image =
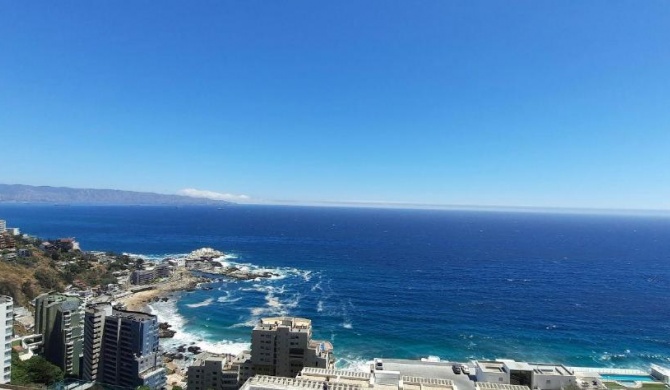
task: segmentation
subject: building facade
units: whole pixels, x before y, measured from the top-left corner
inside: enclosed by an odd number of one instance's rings
[[[576,377],[573,370],[562,365],[535,363],[518,362],[513,360],[500,359],[493,361],[475,361],[475,375],[478,382],[503,385],[507,384],[511,385],[524,386],[534,389],[549,390],[559,390],[570,384],[576,384]]]
[[[2,318],[3,323],[0,327],[0,338],[3,342],[4,346],[3,351],[3,356],[1,365],[2,371],[1,369],[2,376],[0,376],[0,384],[9,384],[11,380],[11,345],[13,334],[13,299],[8,296],[0,296],[0,318]]]
[[[193,364],[188,369],[188,375],[187,388],[190,390],[237,390],[241,384],[239,381],[239,365],[235,364],[236,359],[235,356],[227,354],[214,354],[205,352],[197,356]]]
[[[0,233],[4,233],[6,229],[6,221],[0,219]]]
[[[86,337],[84,345],[83,376],[85,380],[95,381],[104,384],[132,388],[140,386],[147,386],[154,390],[163,388],[166,383],[166,374],[159,351],[158,324],[157,317],[146,313],[112,309],[108,304],[90,305],[86,310]]]
[[[83,356],[82,379],[89,381],[97,381],[100,364],[103,335],[104,323],[107,316],[112,315],[112,307],[111,303],[100,303],[102,304],[91,305],[87,307],[85,311],[84,328]]]
[[[38,296],[35,300],[35,332],[43,335],[44,344],[44,356],[47,360],[61,368],[66,375],[80,376],[80,363],[82,354],[83,340],[83,307],[81,298],[50,292]]]
[[[331,343],[327,341],[312,340],[312,330],[311,321],[307,319],[294,317],[273,317],[261,319],[252,332],[252,339],[251,360],[255,374],[286,377],[296,377],[304,367],[330,368],[334,366],[333,348]]]

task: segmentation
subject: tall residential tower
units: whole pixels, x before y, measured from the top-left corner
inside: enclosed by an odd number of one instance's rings
[[[305,367],[332,368],[334,364],[333,349],[332,344],[327,341],[312,340],[312,331],[311,320],[297,317],[272,317],[261,319],[252,332],[252,341],[251,360],[255,374],[288,377],[295,377]]]
[[[107,303],[91,306],[86,309],[83,373],[83,379],[99,382],[103,384],[133,388],[140,386],[147,386],[154,390],[162,388],[166,382],[166,375],[159,352],[158,324],[157,317],[146,313],[112,309]]]
[[[44,345],[44,355],[47,360],[60,367],[66,375],[80,376],[80,359],[82,354],[83,334],[83,306],[80,298],[53,292],[49,292],[38,296],[35,300],[35,332],[43,335]]]
[[[2,369],[0,379],[0,384],[8,384],[11,380],[11,342],[13,334],[13,299],[8,296],[0,296],[0,317],[4,323],[0,327],[0,340],[3,340],[4,345],[2,361],[0,365]]]

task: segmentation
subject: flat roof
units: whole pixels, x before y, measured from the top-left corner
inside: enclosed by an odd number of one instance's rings
[[[139,320],[152,320],[157,318],[158,316],[142,312],[117,309],[113,309],[112,317]]]
[[[243,388],[260,390],[265,389],[289,389],[338,390],[361,390],[363,387],[357,384],[343,383],[332,383],[299,378],[294,378],[278,377],[263,375],[255,375],[248,380],[243,386]]]
[[[475,363],[480,370],[484,372],[491,373],[500,373],[504,372],[503,368],[506,364],[500,361],[476,361],[476,363]]]
[[[483,390],[530,390],[529,386],[514,385],[508,384],[503,384],[487,382],[476,382],[476,386]]]
[[[533,369],[530,364],[529,364],[525,362],[519,362],[512,360],[505,360],[501,359],[497,361],[504,363],[507,368],[511,370],[528,371],[532,371]]]
[[[282,317],[268,317],[260,319],[260,323],[264,325],[274,325],[297,326],[311,326],[311,320],[305,318],[281,316]]]
[[[304,367],[299,375],[321,376],[326,377],[336,377],[358,379],[369,380],[372,374],[368,372],[346,370],[328,369],[324,368]]]
[[[418,384],[440,386],[453,386],[454,382],[450,379],[434,378],[428,378],[412,376],[402,376],[403,384]]]

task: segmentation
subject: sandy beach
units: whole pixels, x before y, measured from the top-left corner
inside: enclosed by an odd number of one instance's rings
[[[124,304],[127,310],[149,312],[148,306],[154,299],[164,297],[173,292],[186,290],[195,287],[198,283],[207,281],[207,278],[192,275],[190,271],[182,268],[176,270],[174,274],[166,281],[151,286],[151,289],[139,291],[118,299],[118,302]]]

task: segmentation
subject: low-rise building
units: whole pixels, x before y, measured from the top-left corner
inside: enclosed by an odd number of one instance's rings
[[[576,384],[576,377],[573,371],[567,367],[562,365],[537,363],[517,362],[513,360],[508,360],[500,359],[495,361],[475,361],[475,367],[476,371],[475,374],[478,382],[518,385],[540,390],[559,390],[570,384]]]
[[[170,277],[172,273],[172,267],[168,264],[160,264],[154,267],[141,270],[134,270],[131,274],[130,280],[132,284],[138,285],[149,284],[157,279]]]

